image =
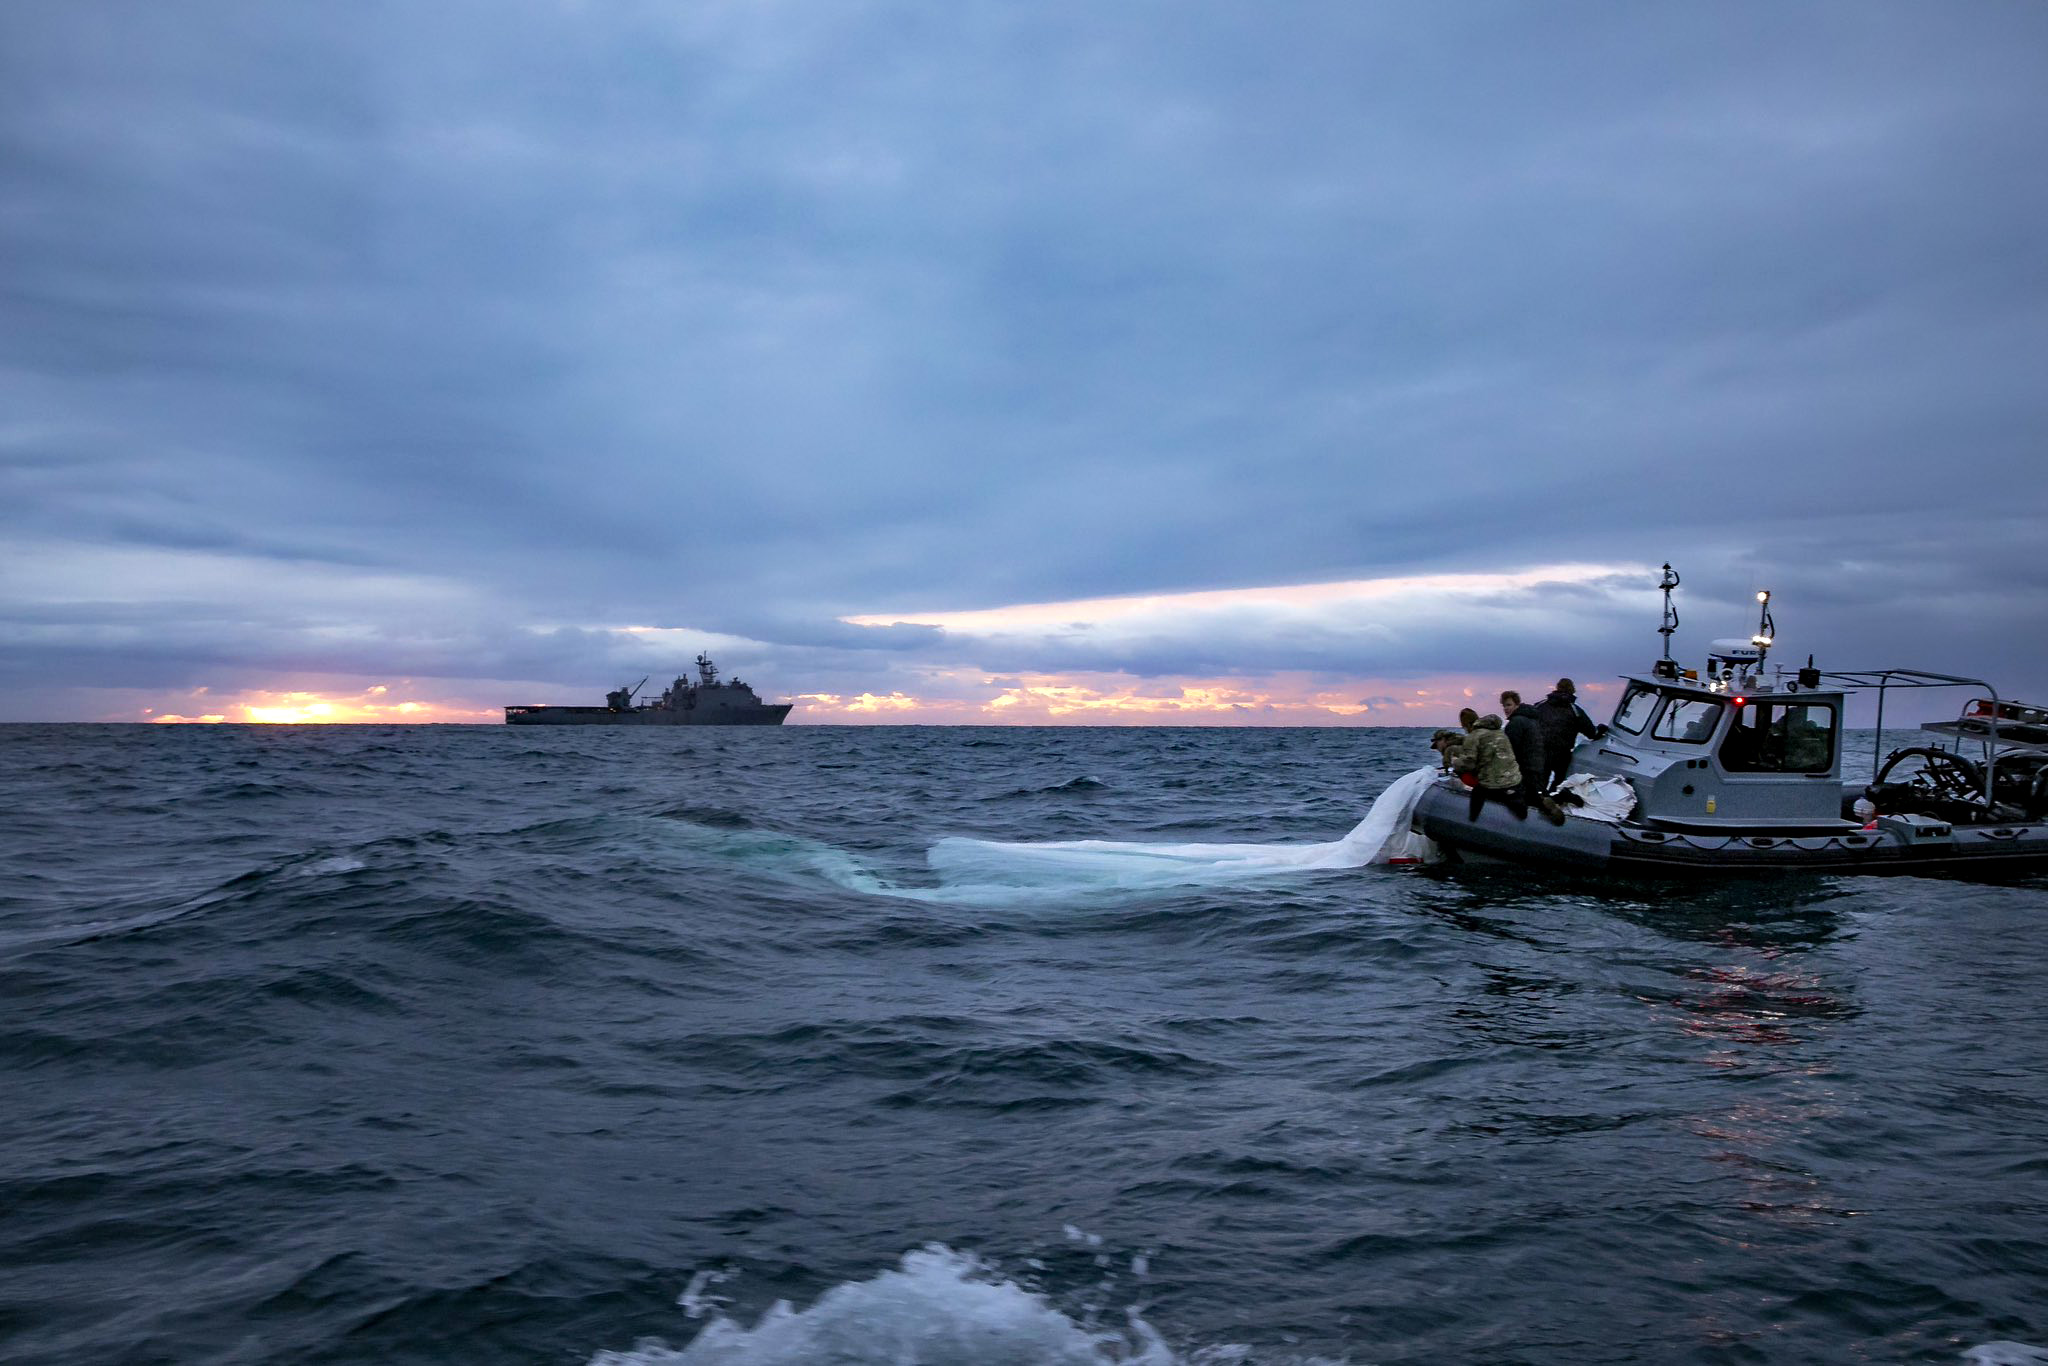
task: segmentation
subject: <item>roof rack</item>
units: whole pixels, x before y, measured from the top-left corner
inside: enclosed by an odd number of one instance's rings
[[[2000,745],[2016,751],[2048,754],[2048,709],[2015,702],[2002,702],[1994,698],[1978,698],[1966,703],[1957,721],[1924,723],[1922,729],[1959,738],[1977,739],[1988,745]]]

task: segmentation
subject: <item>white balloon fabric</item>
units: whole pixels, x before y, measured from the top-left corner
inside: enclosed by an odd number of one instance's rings
[[[1559,785],[1559,790],[1577,797],[1582,805],[1568,809],[1570,813],[1611,824],[1617,824],[1626,819],[1635,808],[1636,797],[1633,789],[1625,780],[1579,773]]]
[[[1410,828],[1414,807],[1438,771],[1423,767],[1391,783],[1356,827],[1339,840],[1320,843],[1154,843],[1093,840],[1033,843],[1008,843],[956,837],[942,840],[929,851],[928,861],[945,883],[1039,888],[1134,888],[1185,885],[1268,877],[1298,871],[1344,869],[1397,861],[1425,861],[1434,855],[1433,845]]]

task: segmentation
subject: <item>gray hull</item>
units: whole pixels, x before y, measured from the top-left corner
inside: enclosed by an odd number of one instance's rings
[[[781,726],[794,704],[758,704],[680,708],[635,708],[621,711],[599,706],[571,706],[537,705],[507,706],[505,720],[508,725],[595,726]]]
[[[1469,794],[1460,784],[1447,783],[1429,787],[1415,808],[1412,827],[1436,843],[1449,857],[1632,875],[1700,877],[1800,871],[1846,874],[1905,874],[1994,877],[2048,872],[2048,822],[1991,826],[1954,826],[1918,818],[1891,819],[1868,831],[1849,822],[1798,827],[1625,822],[1618,825],[1573,815],[1555,826],[1534,809],[1524,820],[1496,801],[1485,802],[1476,821],[1469,816]]]

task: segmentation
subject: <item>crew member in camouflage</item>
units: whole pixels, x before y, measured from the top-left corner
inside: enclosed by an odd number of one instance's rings
[[[1522,789],[1522,773],[1498,715],[1479,716],[1472,708],[1460,712],[1460,721],[1466,732],[1455,761],[1458,771],[1472,773],[1473,785],[1468,819],[1477,820],[1483,803],[1489,799],[1500,801],[1522,819],[1526,818],[1529,803]]]

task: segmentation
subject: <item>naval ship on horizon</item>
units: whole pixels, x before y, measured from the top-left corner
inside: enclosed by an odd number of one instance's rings
[[[608,692],[604,706],[531,704],[505,706],[507,725],[781,725],[794,704],[762,702],[752,687],[736,677],[720,681],[717,669],[705,652],[695,658],[699,678],[693,684],[680,676],[655,699],[636,703],[633,698],[648,680]]]

